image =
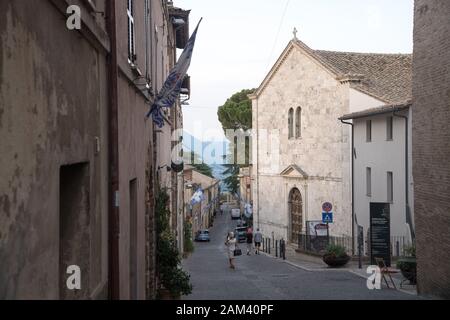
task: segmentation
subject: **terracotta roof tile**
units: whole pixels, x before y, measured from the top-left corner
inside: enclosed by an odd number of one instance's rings
[[[332,70],[337,73],[339,78],[344,81],[349,79],[351,87],[364,92],[389,104],[394,104],[403,102],[410,99],[412,95],[412,54],[384,54],[362,53],[338,52],[330,51],[314,50],[313,52],[318,59]]]

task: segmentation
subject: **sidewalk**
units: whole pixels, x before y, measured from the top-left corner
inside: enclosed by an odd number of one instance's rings
[[[370,275],[366,272],[368,265],[367,263],[362,265],[362,269],[359,270],[358,261],[350,261],[345,267],[339,268],[330,268],[323,262],[322,258],[306,254],[300,253],[295,251],[295,247],[288,245],[286,248],[286,258],[285,263],[309,272],[325,272],[329,271],[348,272],[352,273],[362,278],[367,279]],[[402,288],[400,287],[403,277],[400,272],[392,276],[393,279],[398,291],[413,295],[417,295],[417,291],[416,286],[409,285],[407,281],[403,284]],[[382,284],[382,288],[388,290],[383,280]],[[270,256],[275,258],[273,252]]]

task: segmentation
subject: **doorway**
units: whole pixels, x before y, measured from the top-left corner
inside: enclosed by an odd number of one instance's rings
[[[290,242],[297,243],[303,228],[303,201],[301,193],[299,189],[295,188],[291,190],[289,197],[289,206],[290,228]]]
[[[78,164],[62,166],[60,169],[60,183],[59,214],[60,221],[59,238],[59,248],[60,252],[59,261],[59,279],[60,299],[72,300],[89,298],[90,249],[90,188],[89,163],[80,163]],[[75,266],[79,267],[80,272],[81,290],[68,289],[67,281],[70,276],[67,272],[68,266]]]

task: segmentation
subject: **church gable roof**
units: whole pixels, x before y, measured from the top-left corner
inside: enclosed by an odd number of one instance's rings
[[[362,53],[341,52],[318,50],[314,50],[310,48],[300,40],[295,39],[290,42],[260,86],[250,98],[255,98],[260,95],[286,59],[291,51],[295,48],[299,49],[322,66],[335,77],[337,81],[344,82],[348,82],[352,88],[378,99],[389,104],[393,104],[402,102],[411,99],[412,93],[412,54],[384,54]]]
[[[304,171],[297,165],[294,164],[289,166],[279,174],[281,175],[281,176],[297,178],[302,178],[306,179],[308,178],[308,174]]]

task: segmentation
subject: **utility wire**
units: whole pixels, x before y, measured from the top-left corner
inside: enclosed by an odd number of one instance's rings
[[[287,11],[288,8],[290,3],[290,0],[287,0],[280,22],[276,36],[275,41],[273,46],[269,57],[268,58],[266,70],[268,70],[268,69],[270,66],[271,59],[275,50],[276,46],[278,42],[279,37]]]
[[[218,107],[208,106],[210,107],[204,106],[198,106],[184,105],[183,107],[187,109],[212,109],[210,110],[214,109],[218,109]]]

